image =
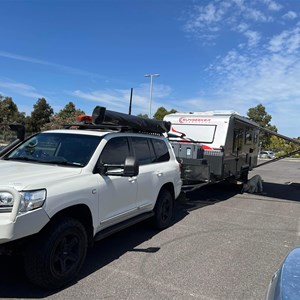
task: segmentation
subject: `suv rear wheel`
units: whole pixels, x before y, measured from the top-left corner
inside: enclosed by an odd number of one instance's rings
[[[67,217],[62,217],[48,226],[32,244],[28,247],[25,258],[25,271],[30,281],[39,286],[48,289],[56,289],[72,281],[78,273],[85,259],[88,241],[86,231],[83,225],[78,220]]]
[[[155,216],[154,214],[153,221],[155,227],[161,230],[167,228],[170,224],[172,220],[173,216],[174,202],[174,200],[171,194],[168,190],[164,189],[162,190],[161,190],[158,196],[154,210]]]

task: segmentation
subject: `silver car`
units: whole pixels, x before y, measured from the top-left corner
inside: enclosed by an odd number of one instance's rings
[[[261,151],[259,154],[259,158],[263,158],[274,159],[275,157],[274,152],[272,151]]]

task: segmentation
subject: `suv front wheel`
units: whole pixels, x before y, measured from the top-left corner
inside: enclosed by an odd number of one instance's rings
[[[47,289],[56,289],[72,281],[78,273],[85,259],[87,248],[87,234],[85,228],[78,220],[68,217],[62,217],[51,223],[48,226],[28,248],[25,257],[25,270],[28,277],[34,284]]]
[[[174,201],[174,200],[171,194],[167,189],[162,189],[164,190],[161,190],[158,196],[154,210],[155,215],[154,215],[153,219],[155,227],[161,230],[165,229],[169,226],[171,222],[173,217]]]

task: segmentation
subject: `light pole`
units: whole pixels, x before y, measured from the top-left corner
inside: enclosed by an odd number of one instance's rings
[[[151,118],[151,114],[152,98],[152,93],[153,81],[153,77],[158,77],[161,75],[159,74],[146,74],[143,76],[148,77],[150,77],[150,96],[149,111],[149,118]]]

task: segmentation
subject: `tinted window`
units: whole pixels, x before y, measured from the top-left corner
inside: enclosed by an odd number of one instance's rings
[[[156,156],[153,146],[153,142],[152,144],[151,139],[148,139],[149,149],[150,149],[151,161],[152,163],[156,162]]]
[[[135,153],[136,158],[138,159],[140,165],[150,164],[152,161],[149,147],[148,140],[147,138],[132,137],[133,146]]]
[[[8,155],[8,159],[16,159],[20,158],[33,159],[37,162],[56,163],[63,162],[80,166],[86,165],[90,159],[98,145],[102,137],[78,134],[56,133],[41,133],[32,137],[23,143]]]
[[[155,153],[156,153],[156,162],[164,162],[169,160],[170,159],[170,155],[168,149],[168,148],[165,142],[161,140],[156,139],[152,139],[152,141]]]
[[[125,159],[129,156],[129,150],[128,141],[126,137],[117,137],[119,138],[114,138],[108,141],[103,150],[100,159],[101,163],[108,164],[115,164],[119,165],[125,163]]]

